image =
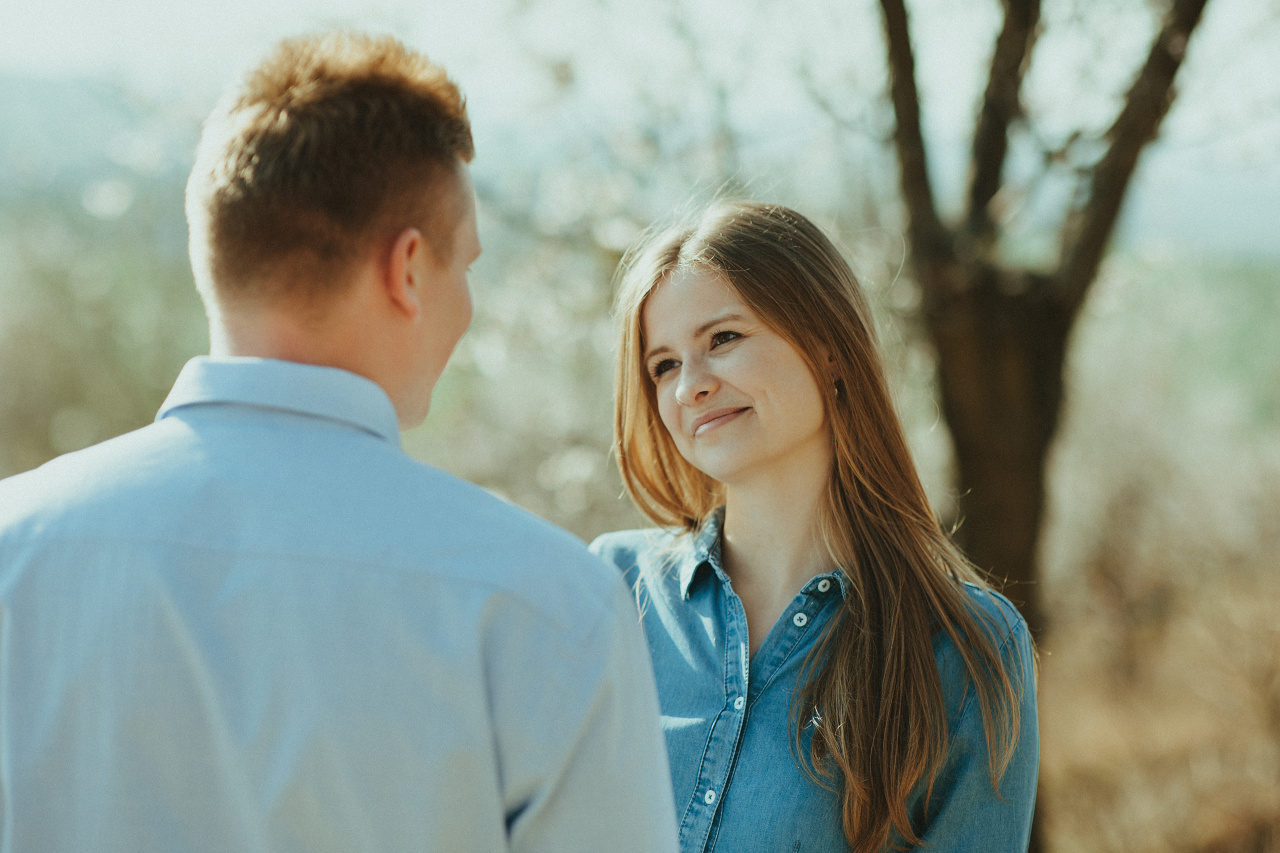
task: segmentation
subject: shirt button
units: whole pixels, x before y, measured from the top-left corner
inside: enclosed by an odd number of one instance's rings
[[[804,627],[808,621],[808,616],[802,612],[797,612],[793,618],[793,623],[798,627]]]
[[[745,704],[745,698],[739,695],[734,702],[734,706],[735,710],[742,710]]]
[[[710,805],[714,803],[716,799],[716,792],[712,789],[708,789],[705,794],[704,800],[707,805]]]
[[[830,589],[831,583],[829,579],[823,579],[819,581],[817,587],[818,591],[824,593]]]

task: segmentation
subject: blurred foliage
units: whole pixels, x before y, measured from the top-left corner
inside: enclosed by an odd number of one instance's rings
[[[182,363],[195,352],[208,348],[203,313],[195,293],[185,255],[164,248],[186,244],[179,196],[175,202],[172,183],[158,186],[94,183],[80,195],[44,194],[11,202],[0,209],[0,425],[0,477],[31,468],[56,455],[79,449],[151,421]],[[97,218],[85,208],[96,204],[120,206],[128,198],[129,213],[115,218]]]
[[[1167,254],[1112,258],[1086,308],[1067,369],[1072,402],[1051,464],[1050,519],[1043,542],[1048,602],[1055,628],[1041,654],[1042,785],[1053,849],[1068,851],[1280,851],[1280,470],[1280,264],[1217,261]]]

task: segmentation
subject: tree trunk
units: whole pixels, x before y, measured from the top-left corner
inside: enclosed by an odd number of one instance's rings
[[[975,265],[958,271],[960,287],[924,289],[933,296],[925,306],[925,321],[936,350],[942,407],[953,438],[962,511],[958,537],[968,556],[988,573],[1021,610],[1036,636],[1046,627],[1036,585],[1036,546],[1044,504],[1045,458],[1055,430],[1062,397],[1062,366],[1073,311],[1051,296],[1045,280],[1026,274]]]
[[[893,141],[898,157],[899,183],[906,209],[912,261],[922,290],[925,323],[936,351],[942,407],[955,444],[961,512],[960,541],[973,563],[986,570],[1020,608],[1035,636],[1047,628],[1037,582],[1037,542],[1043,514],[1046,459],[1061,407],[1065,350],[1072,323],[1096,275],[1142,151],[1154,137],[1175,95],[1174,79],[1208,0],[1174,0],[1106,138],[1106,151],[1091,169],[1084,203],[1068,210],[1062,236],[1063,256],[1055,272],[1044,274],[1000,267],[994,260],[1001,230],[990,209],[1003,181],[1009,129],[1023,116],[1019,94],[1039,24],[1040,0],[1002,0],[1005,18],[994,48],[989,79],[974,134],[967,209],[959,223],[949,227],[938,216],[928,169],[906,0],[881,0],[890,78],[889,93],[896,120]],[[1037,807],[1029,850],[1043,849],[1043,811]]]

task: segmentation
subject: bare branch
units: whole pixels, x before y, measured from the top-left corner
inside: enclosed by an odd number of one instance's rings
[[[864,138],[878,145],[887,147],[891,142],[891,136],[887,129],[883,130],[875,127],[868,108],[864,106],[857,117],[846,116],[825,92],[815,79],[811,69],[806,65],[801,66],[798,75],[801,84],[814,106],[841,131]]]
[[[1009,126],[1020,113],[1019,93],[1038,26],[1041,0],[1004,0],[1005,16],[991,62],[989,79],[974,137],[966,228],[969,235],[977,245],[987,243],[994,232],[990,203],[1000,189],[1003,166],[1007,155]]]
[[[1118,217],[1124,197],[1142,150],[1153,139],[1174,98],[1174,79],[1185,55],[1190,36],[1199,22],[1207,0],[1175,0],[1145,62],[1129,92],[1124,106],[1108,133],[1110,147],[1093,169],[1086,201],[1068,224],[1066,256],[1056,278],[1055,287],[1071,308],[1078,307],[1095,276]]]
[[[602,247],[592,234],[589,225],[580,222],[552,230],[538,223],[531,205],[512,202],[509,197],[495,190],[489,182],[476,181],[475,190],[478,203],[483,207],[484,214],[499,222],[505,227],[519,234],[536,240],[543,244],[552,243],[569,250],[585,254],[607,250]]]
[[[926,151],[921,131],[919,98],[915,80],[914,65],[907,15],[903,0],[881,0],[890,72],[890,92],[896,120],[893,139],[898,156],[902,194],[908,211],[908,227],[914,256],[918,266],[932,268],[950,264],[954,260],[950,234],[939,218],[928,173]],[[922,283],[929,288],[932,277],[924,274]]]
[[[714,104],[714,116],[715,126],[712,149],[720,179],[724,181],[737,180],[740,170],[741,157],[738,135],[734,132],[729,112],[729,90],[723,79],[715,79],[704,59],[705,42],[687,19],[687,14],[682,6],[676,5],[673,9],[669,23],[676,38],[684,44],[699,79],[711,87]]]

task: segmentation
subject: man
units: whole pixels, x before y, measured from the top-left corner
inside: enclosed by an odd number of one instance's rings
[[[0,851],[675,851],[675,823],[652,677],[632,602],[619,580],[568,535],[402,453],[397,432],[426,416],[432,389],[472,315],[466,269],[480,252],[468,169],[473,147],[462,98],[442,70],[390,39],[335,35],[284,43],[221,102],[206,126],[187,192],[193,266],[210,321],[212,356],[188,362],[154,424],[0,483]]]

